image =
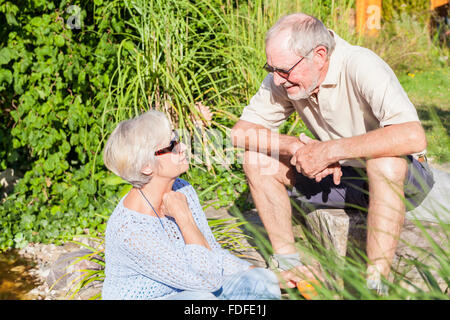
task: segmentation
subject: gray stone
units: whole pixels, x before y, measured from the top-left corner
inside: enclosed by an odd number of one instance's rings
[[[90,261],[86,259],[76,262],[77,259],[92,253],[92,251],[85,249],[80,250],[66,253],[60,255],[58,259],[53,263],[51,267],[48,275],[46,281],[49,287],[58,290],[65,288],[69,289],[74,283],[76,283],[83,272],[80,270],[98,270],[102,267],[93,261]]]
[[[328,250],[335,250],[339,256],[345,256],[347,249],[347,240],[349,232],[350,220],[349,216],[345,211],[336,209],[324,210],[319,209],[319,210],[314,211],[307,215],[306,223],[310,232]]]

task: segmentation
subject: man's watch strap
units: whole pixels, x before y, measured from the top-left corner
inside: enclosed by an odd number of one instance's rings
[[[281,271],[286,271],[298,266],[302,266],[303,264],[300,259],[300,257],[299,253],[294,253],[296,254],[272,254],[274,255],[270,256],[270,260],[269,263],[272,268],[275,268]]]

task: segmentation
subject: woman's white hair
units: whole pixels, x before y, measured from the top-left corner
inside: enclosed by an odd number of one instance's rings
[[[171,126],[169,121],[165,114],[159,111],[154,110],[150,110],[138,117],[120,122],[111,134],[106,143],[103,154],[103,159],[107,168],[137,188],[141,188],[150,181],[151,177],[142,173],[142,169],[148,164],[155,165],[156,162],[155,151],[169,144],[171,136]]]
[[[283,31],[288,30],[288,46],[291,51],[297,55],[304,56],[311,50],[321,45],[327,48],[327,55],[329,57],[335,47],[335,40],[328,30],[320,20],[312,16],[302,13],[294,13],[281,18],[270,28],[266,34],[265,42],[267,47],[268,42],[279,35]]]

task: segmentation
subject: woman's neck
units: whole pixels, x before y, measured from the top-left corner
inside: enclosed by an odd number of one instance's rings
[[[173,185],[176,179],[171,179],[159,177],[153,177],[150,182],[140,189],[143,193],[145,197],[151,204],[160,217],[164,215],[161,210],[163,195],[168,192],[172,191]],[[145,202],[145,199],[141,199]]]

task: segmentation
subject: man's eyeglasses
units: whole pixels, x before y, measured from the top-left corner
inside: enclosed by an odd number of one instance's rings
[[[169,153],[171,153],[175,147],[179,144],[179,140],[177,135],[174,131],[175,136],[171,141],[169,146],[158,150],[155,152],[155,156],[160,156]]]
[[[274,73],[275,72],[282,77],[286,79],[288,79],[291,71],[307,56],[308,56],[311,51],[315,49],[313,48],[304,56],[288,70],[281,69],[279,68],[275,68],[271,66],[266,62],[263,68],[268,72],[270,73]]]

